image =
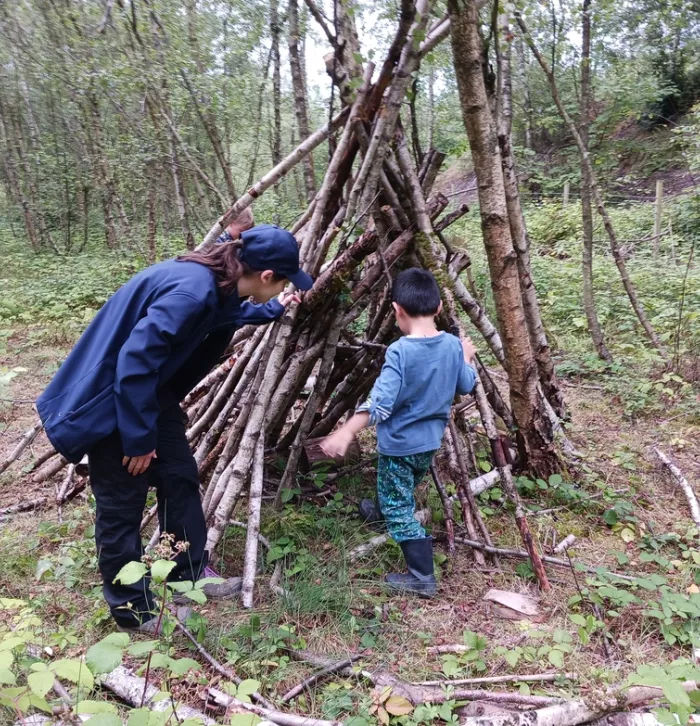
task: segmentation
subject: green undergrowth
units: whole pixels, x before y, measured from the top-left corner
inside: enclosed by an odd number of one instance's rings
[[[559,375],[566,379],[599,385],[627,417],[650,415],[684,415],[697,422],[696,384],[700,379],[700,269],[694,247],[700,238],[700,197],[687,195],[675,199],[667,205],[662,227],[674,231],[662,238],[659,257],[654,257],[649,237],[653,229],[653,205],[638,203],[610,206],[609,212],[620,241],[630,276],[646,313],[674,362],[674,371],[668,371],[638,323],[622,285],[617,268],[610,254],[608,241],[600,220],[596,220],[594,236],[595,253],[593,271],[597,312],[607,345],[614,358],[612,365],[600,360],[596,354],[588,333],[582,298],[581,255],[582,234],[580,205],[574,202],[565,207],[556,202],[529,205],[525,211],[532,246],[531,253],[533,273],[543,317]],[[486,261],[481,238],[478,210],[474,210],[451,229],[454,243],[466,249],[472,257],[475,284],[491,315],[495,318]]]

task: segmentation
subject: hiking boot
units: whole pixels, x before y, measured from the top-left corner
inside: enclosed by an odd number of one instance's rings
[[[408,568],[408,574],[389,574],[386,578],[386,582],[390,589],[403,594],[414,594],[424,598],[433,598],[437,593],[437,583],[434,573],[432,536],[420,539],[403,541],[399,543],[405,558]]]
[[[224,580],[219,583],[207,583],[200,589],[209,600],[228,600],[237,597],[242,591],[242,577],[233,577]],[[191,604],[192,600],[182,593],[175,593],[173,597],[173,602],[178,605]],[[200,579],[211,578],[222,578],[211,567],[207,566],[204,570]]]
[[[382,529],[385,525],[384,518],[379,508],[377,500],[367,499],[362,499],[358,506],[358,511],[363,521],[373,529]]]
[[[160,636],[162,628],[163,621],[159,622],[159,618],[157,615],[148,620],[132,627],[117,624],[117,630],[120,632],[145,634],[155,636]],[[178,607],[173,613],[179,622],[184,625],[192,613],[191,607]]]

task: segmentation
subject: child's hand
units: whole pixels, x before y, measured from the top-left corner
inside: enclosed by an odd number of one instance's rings
[[[343,458],[346,454],[348,449],[354,438],[353,434],[343,429],[341,429],[327,437],[320,443],[320,447],[325,454],[332,459]]]
[[[279,302],[286,308],[294,302],[301,303],[301,299],[300,295],[296,293],[292,293],[282,292],[278,298]]]
[[[461,341],[464,354],[465,361],[471,364],[477,352],[477,350],[470,337],[468,337]]]

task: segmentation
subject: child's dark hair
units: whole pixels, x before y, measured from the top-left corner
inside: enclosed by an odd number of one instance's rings
[[[432,273],[427,270],[419,268],[411,268],[403,271],[395,278],[392,288],[392,301],[401,306],[410,317],[419,317],[437,315],[441,301],[441,297],[438,285]]]

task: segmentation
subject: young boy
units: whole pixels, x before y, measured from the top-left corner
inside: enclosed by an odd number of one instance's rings
[[[442,307],[439,288],[432,274],[425,269],[411,268],[400,273],[393,284],[392,303],[399,328],[404,335],[387,349],[384,365],[368,399],[345,425],[328,437],[321,447],[330,457],[343,456],[356,434],[365,427],[376,425],[379,456],[377,478],[378,502],[389,533],[400,545],[410,574],[389,574],[385,580],[393,590],[431,597],[436,594],[437,586],[433,568],[432,539],[414,517],[415,509],[414,491],[429,469],[433,456],[440,447],[455,395],[472,392],[477,375],[470,364],[477,350],[470,339],[460,342],[455,336],[436,330],[435,319]]]

